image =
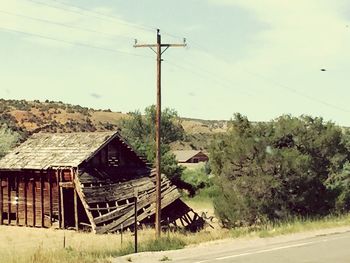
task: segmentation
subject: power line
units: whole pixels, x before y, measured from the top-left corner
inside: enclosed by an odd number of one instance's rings
[[[136,28],[142,30],[150,32],[154,32],[154,28],[140,25],[129,22],[122,21],[116,17],[111,15],[106,14],[91,10],[87,8],[82,7],[75,5],[70,4],[55,0],[50,0],[63,5],[59,6],[55,5],[55,6],[42,2],[33,0],[27,0],[27,1],[40,5],[46,6],[51,8],[58,9],[78,14],[82,16],[87,16],[86,12],[93,14],[93,17],[107,21],[109,21],[113,20],[117,22],[122,25]],[[74,10],[71,8],[77,9],[82,11],[84,12],[76,11],[78,10]],[[61,7],[63,6],[67,6],[65,7]]]
[[[227,80],[227,83],[223,81],[220,77],[218,77],[213,73],[209,71],[205,70],[201,70],[200,68],[196,66],[195,69],[201,71],[205,73],[201,73],[190,68],[180,65],[177,64],[166,59],[166,60],[163,61],[165,62],[180,69],[198,76],[202,78],[211,79],[213,82],[214,83],[226,89],[230,89],[234,88],[240,92],[240,93],[248,96],[252,96],[252,94],[244,90],[240,89],[238,89]]]
[[[132,27],[149,32],[154,32],[157,28],[158,27],[147,25],[142,25],[130,22],[123,21],[116,17],[115,16],[99,12],[80,6],[71,4],[71,3],[64,2],[57,0],[51,0],[51,1],[67,7],[78,9],[98,16],[97,18],[103,19],[101,18],[103,17],[108,18],[108,21],[112,20],[116,21],[120,24],[127,26]],[[57,6],[50,5],[46,3],[34,0],[26,0],[36,4],[43,5],[48,7],[55,8],[79,14],[86,17],[86,13],[79,12],[79,11]],[[184,37],[169,33],[165,32],[164,33],[164,34],[174,38],[183,39],[183,38]]]
[[[99,12],[91,10],[87,8],[75,5],[70,4],[56,0],[50,0],[66,6],[72,7],[86,11],[94,14],[109,18],[118,21],[118,23],[128,26],[133,27],[138,29],[143,30],[150,32],[155,32],[153,31],[157,28],[153,27],[136,24],[131,22],[122,21],[114,16]]]
[[[266,82],[272,83],[273,85],[292,93],[293,93],[301,97],[303,97],[309,100],[337,110],[349,113],[350,111],[350,110],[340,107],[317,98],[301,92],[297,90],[279,82],[252,71],[248,70],[249,69],[238,68],[238,70],[242,70],[241,71],[261,79],[265,81]],[[217,55],[212,54],[207,48],[200,44],[199,44],[192,40],[189,40],[196,46],[200,48],[196,48],[201,51],[206,53],[210,56],[220,60],[226,63],[230,63],[227,59]]]
[[[218,74],[204,68],[197,64],[193,63],[187,59],[187,61],[185,57],[186,63],[183,64],[193,65],[192,66],[191,68],[190,68],[182,66],[172,62],[167,59],[164,61],[166,62],[185,71],[191,72],[192,74],[209,79],[210,78],[217,84],[227,89],[232,89],[233,85],[231,80],[222,76],[218,76]],[[253,96],[253,94],[246,91],[247,90],[240,89],[236,89],[238,90],[243,94],[247,95],[248,96]],[[167,33],[165,34],[167,35],[180,38],[180,36],[174,35]],[[200,71],[204,73],[200,73],[197,71]]]
[[[272,83],[273,85],[281,88],[289,92],[293,93],[297,95],[305,98],[309,100],[337,110],[349,113],[350,111],[350,110],[343,108],[333,104],[327,102],[309,95],[298,91],[295,89],[283,84],[276,81],[272,79],[246,69],[239,68],[239,70],[264,80],[264,81]],[[197,50],[204,51],[208,55],[215,58],[220,60],[226,63],[230,63],[227,59],[223,58],[220,56],[212,54],[209,50],[202,45],[197,43],[191,39],[191,43],[198,47]],[[179,36],[178,36],[166,33],[166,35],[169,35],[175,37],[181,37]],[[182,67],[173,63],[172,64],[180,68]],[[207,73],[211,73],[208,70]]]
[[[309,100],[337,110],[349,113],[350,111],[350,110],[340,107],[334,104],[328,103],[328,102],[309,95],[305,93],[299,91],[294,88],[288,86],[279,82],[274,80],[274,79],[266,77],[258,73],[245,69],[243,71],[242,67],[240,70],[263,80],[266,82],[270,82],[271,83],[275,86],[302,97]]]
[[[95,18],[103,19],[108,21],[113,20],[123,25],[139,29],[150,32],[154,31],[154,27],[144,26],[128,22],[122,21],[114,16],[102,13],[95,11],[79,6],[66,3],[56,0],[50,0],[64,6],[71,7],[67,8],[58,6],[54,6],[43,2],[32,0],[26,0],[36,4],[46,6],[51,8],[58,9],[70,12],[76,13],[83,16],[87,16],[86,12],[93,14]],[[335,105],[301,92],[284,84],[278,82],[272,79],[246,69],[238,68],[240,70],[263,80],[271,83],[276,86],[312,101],[319,103],[331,108],[346,112],[350,112],[350,111],[339,106]],[[139,56],[139,55],[107,48],[99,47],[83,43],[76,43],[58,39],[35,34],[30,34],[34,36],[53,40],[70,44],[98,49],[115,52],[122,53],[135,56]],[[105,33],[93,30],[75,27],[61,23],[41,19],[37,18],[33,18],[22,15],[11,14],[13,15],[20,16],[26,18],[67,27],[74,28],[86,31],[97,33],[105,34]],[[229,63],[226,59],[220,56],[212,54],[207,48],[202,45],[197,43],[191,39],[191,43],[198,47],[197,49],[203,51],[209,55],[215,58],[223,61]],[[176,38],[183,38],[177,35],[165,32],[164,34]],[[17,31],[17,33],[29,34],[31,33]],[[71,8],[74,8],[85,12],[80,12]],[[131,37],[127,37],[131,39]],[[5,13],[4,11],[1,12]]]
[[[305,93],[301,93],[301,92],[296,90],[296,89],[290,87],[271,79],[265,77],[265,76],[257,74],[258,73],[252,73],[255,74],[262,79],[264,79],[269,82],[274,84],[274,85],[286,90],[292,93],[296,94],[305,98],[311,101],[319,103],[330,108],[345,112],[350,113],[350,110],[343,108],[333,104],[327,102],[317,98],[309,95]]]
[[[64,6],[51,5],[47,3],[42,2],[35,0],[25,0],[39,5],[41,5],[46,6],[50,8],[57,9],[74,13],[87,17],[92,17],[104,20],[109,22],[112,20],[122,25],[131,27],[149,32],[154,32],[157,28],[153,26],[150,26],[142,25],[130,22],[123,21],[116,17],[115,16],[91,10],[87,8],[76,5],[70,4],[56,0],[50,0]],[[173,35],[175,34],[166,33],[166,35],[183,40],[184,38],[179,36]],[[123,36],[130,39],[134,39],[132,37],[128,36],[129,37]],[[86,14],[89,13],[94,15],[90,16]],[[77,10],[75,10],[71,9],[73,8]],[[77,11],[80,10],[82,11]]]
[[[120,37],[130,39],[130,40],[133,39],[125,36],[119,36],[117,35],[90,29],[74,26],[63,23],[53,21],[39,18],[14,13],[2,10],[0,10],[0,12],[8,15],[18,17],[27,19],[44,23],[55,25],[72,29],[75,29],[91,33],[96,33],[106,35],[110,37],[112,37],[116,39]]]
[[[185,37],[181,36],[175,34],[164,32],[163,34],[173,38],[176,39],[180,40],[185,39],[183,38]]]
[[[92,45],[81,42],[73,42],[56,38],[43,35],[39,34],[26,32],[15,29],[0,27],[0,30],[14,33],[21,34],[29,36],[33,36],[39,38],[55,41],[72,45],[89,48],[106,51],[121,54],[133,56],[138,57],[151,58],[150,56],[146,56],[127,52],[122,50],[108,48],[97,46]]]
[[[155,32],[153,31],[157,28],[154,27],[141,25],[130,22],[122,21],[114,16],[99,12],[91,10],[87,8],[75,5],[70,4],[56,0],[50,0],[66,6],[72,7],[86,11],[94,14],[109,18],[118,21],[118,23],[128,26],[136,28],[150,32]]]

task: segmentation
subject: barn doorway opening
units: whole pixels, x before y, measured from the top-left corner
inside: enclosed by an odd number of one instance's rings
[[[83,205],[78,195],[76,197],[76,201],[77,208],[75,208],[74,195],[76,190],[73,188],[62,188],[63,200],[63,208],[62,219],[64,222],[64,228],[69,229],[75,229],[85,227],[90,224],[90,223]],[[78,220],[77,222],[75,221]]]
[[[64,222],[64,227],[67,228],[73,227],[75,226],[74,217],[74,201],[73,203],[74,197],[74,188],[62,188],[63,200],[63,209],[62,213],[63,213],[62,219]]]

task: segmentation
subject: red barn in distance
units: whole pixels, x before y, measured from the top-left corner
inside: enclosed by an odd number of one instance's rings
[[[55,224],[60,228],[90,229],[95,233],[106,233],[115,232],[130,227],[134,224],[134,203],[137,199],[138,214],[137,219],[141,224],[154,225],[155,203],[155,173],[147,164],[145,160],[136,154],[118,132],[94,132],[92,133],[39,133],[35,134],[0,160],[0,224],[40,227],[50,227]],[[162,220],[163,224],[169,220],[171,224],[192,229],[201,224],[202,220],[193,210],[180,200],[180,194],[176,188],[166,177],[162,176],[161,188],[162,194]],[[135,192],[138,192],[138,199],[135,198]]]

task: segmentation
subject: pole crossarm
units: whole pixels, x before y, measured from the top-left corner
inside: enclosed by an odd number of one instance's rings
[[[161,47],[185,47],[188,45],[185,43],[183,44],[161,44]]]
[[[156,44],[136,44],[132,46],[135,48],[142,48],[147,47],[151,48],[154,47],[158,47],[158,45]],[[161,44],[160,47],[167,47],[165,48],[174,47],[185,47],[188,45],[185,43],[183,44]]]
[[[155,223],[156,235],[159,239],[161,232],[161,153],[160,149],[161,145],[161,67],[162,55],[168,48],[173,47],[186,47],[186,40],[185,38],[182,44],[161,44],[161,37],[159,29],[157,29],[157,44],[137,44],[137,40],[135,38],[135,44],[132,46],[135,48],[149,48],[157,54],[157,96],[156,119],[156,140],[155,138],[156,144],[156,210]],[[166,48],[163,51],[162,48]]]
[[[133,45],[134,48],[138,48],[151,47],[156,47],[159,45],[155,44],[137,44]]]

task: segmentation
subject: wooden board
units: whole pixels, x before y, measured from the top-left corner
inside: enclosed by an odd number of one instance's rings
[[[99,233],[106,233],[119,231],[123,228],[125,229],[132,226],[135,222],[134,199],[134,194],[136,190],[138,194],[137,209],[137,221],[142,221],[149,218],[155,214],[155,202],[156,198],[155,185],[155,172],[149,173],[134,179],[122,182],[118,182],[109,180],[104,181],[102,177],[109,177],[103,172],[97,172],[96,170],[91,174],[85,171],[78,179],[75,184],[79,197],[84,200],[83,204],[94,232]],[[176,201],[181,202],[179,192],[163,174],[161,182],[161,192],[162,198],[161,202],[162,210]],[[183,217],[188,221],[188,218],[183,215],[188,212],[187,207],[181,211],[178,211],[178,218]],[[94,179],[94,176],[100,177]]]

